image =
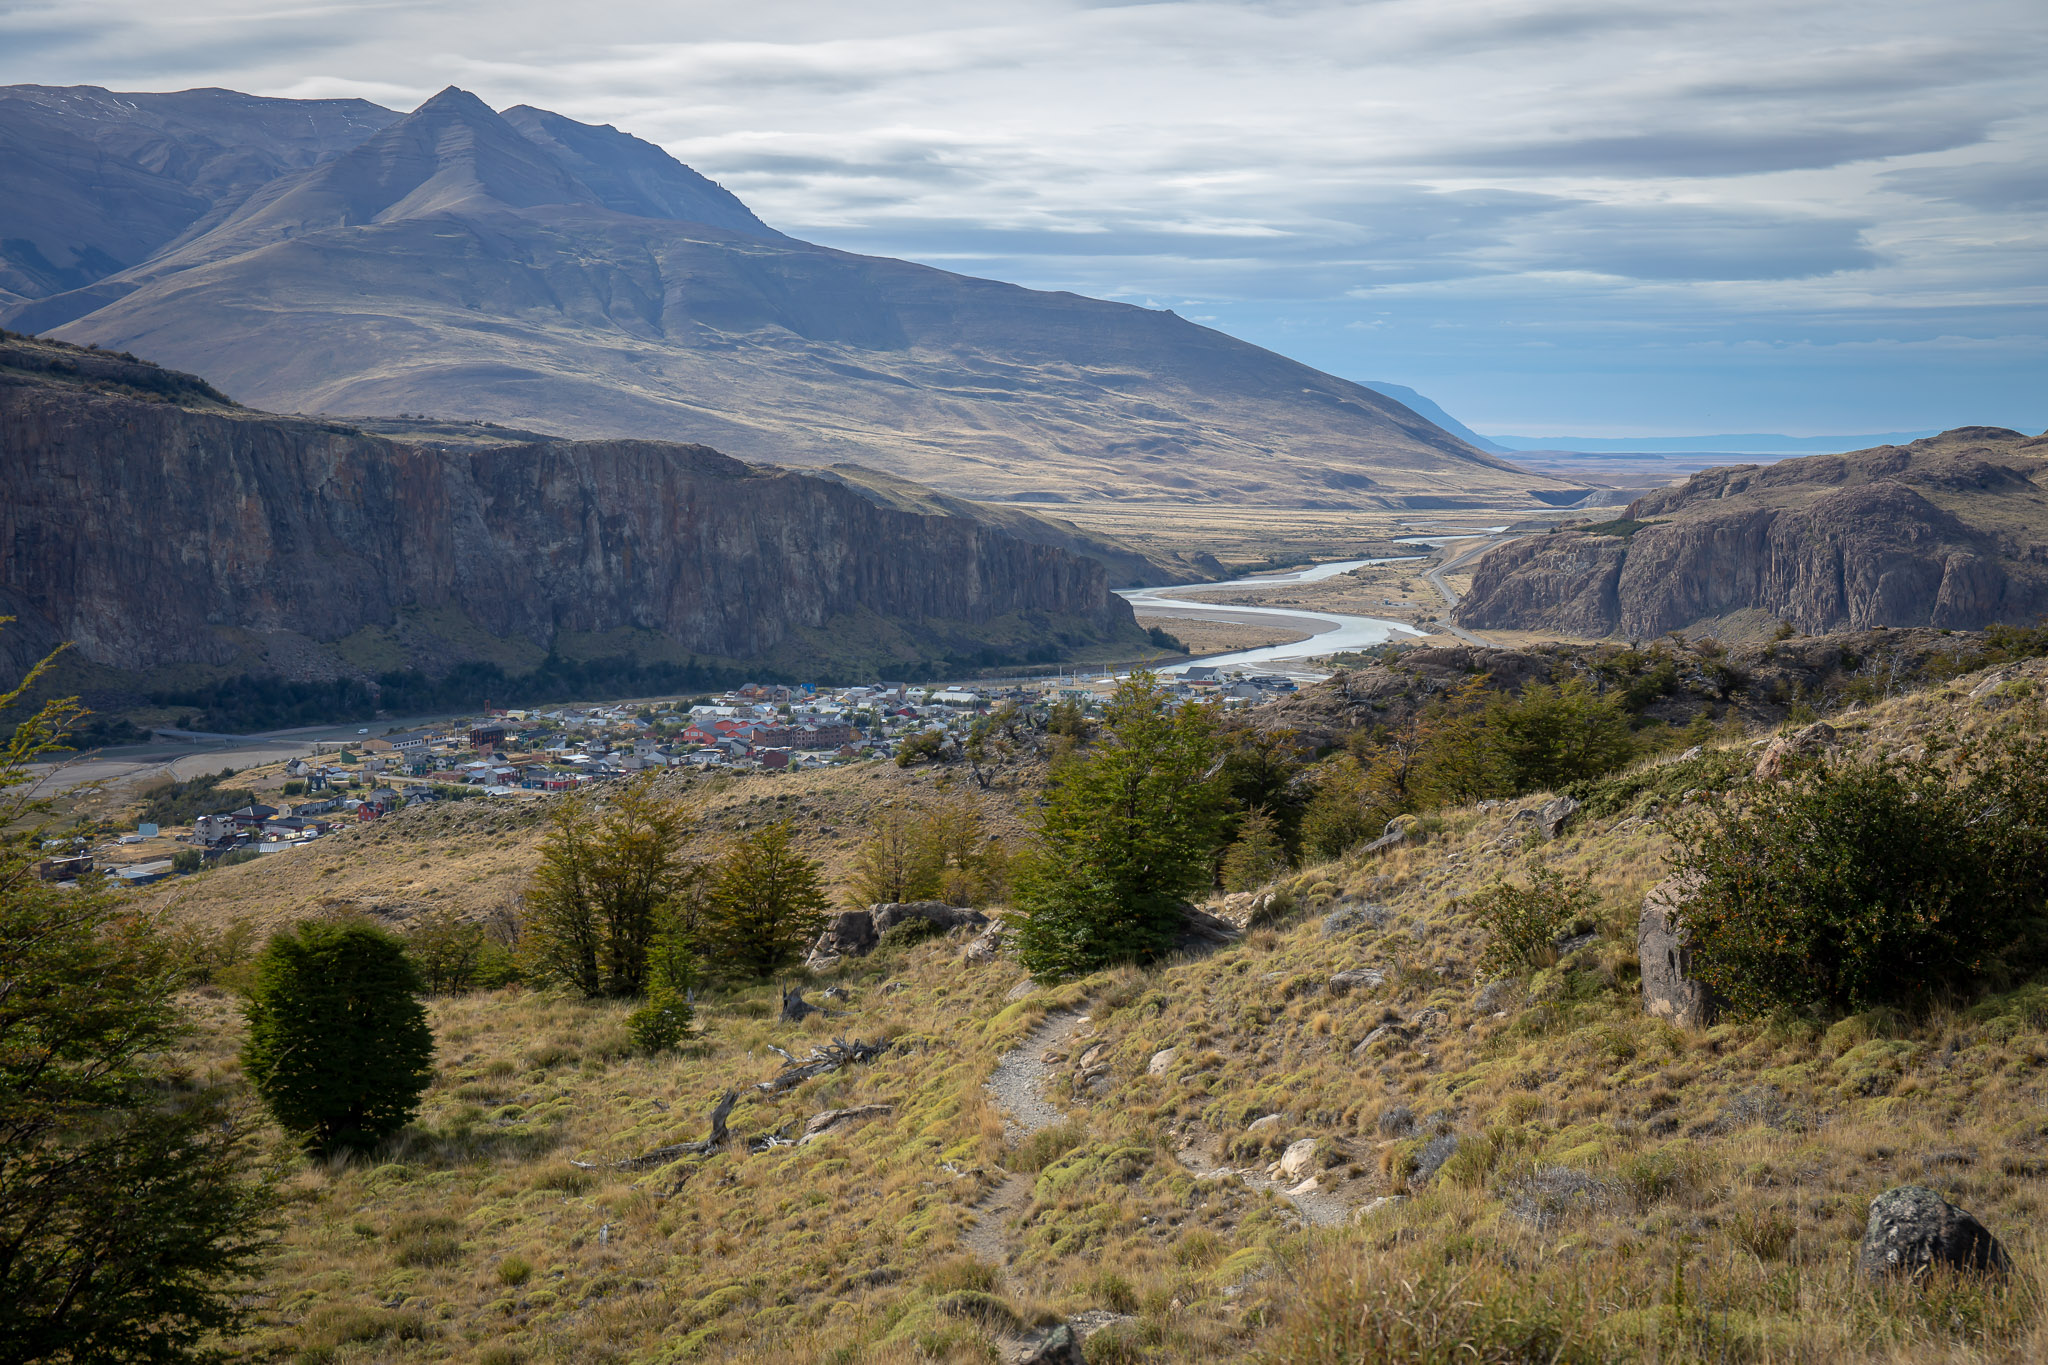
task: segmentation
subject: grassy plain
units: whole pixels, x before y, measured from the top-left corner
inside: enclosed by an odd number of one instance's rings
[[[1035,1323],[1078,1317],[1093,1361],[2005,1361],[2048,1355],[2040,1308],[2042,1175],[2048,1172],[2048,993],[2039,987],[1903,1014],[1676,1029],[1640,1011],[1634,913],[1671,847],[1665,821],[1751,754],[1752,737],[1607,782],[1555,843],[1529,833],[1536,797],[1426,817],[1405,846],[1289,872],[1273,919],[1222,951],[1035,990],[1008,959],[971,967],[952,940],[894,943],[811,984],[810,996],[845,1013],[781,1024],[770,985],[714,993],[700,1007],[701,1039],[669,1057],[633,1056],[619,1007],[517,989],[433,1001],[442,1062],[420,1123],[375,1162],[286,1167],[287,1212],[248,1347],[261,1358],[307,1361],[993,1360]],[[1866,1287],[1850,1271],[1868,1199],[1902,1182],[1933,1185],[2004,1239],[2020,1270],[2009,1283]],[[1902,752],[2001,725],[2038,724],[2048,663],[2034,661],[1878,703],[1835,720],[1846,747]],[[721,1088],[758,1081],[827,1035],[893,1038],[890,1054],[737,1108],[735,1134],[792,1138],[819,1111],[882,1103],[888,1112],[809,1145],[737,1146],[630,1171],[604,1164],[703,1134],[707,1107]],[[1567,953],[1526,977],[1487,981],[1472,895],[1545,868],[1585,878],[1596,908]],[[757,779],[692,794],[731,825],[785,811],[805,830],[899,789],[893,768]],[[1066,1007],[1089,1017],[1050,1065],[1049,1095],[1067,1123],[1010,1144],[981,1084],[1038,1019]],[[201,877],[174,912],[212,926],[262,909],[280,919],[321,910],[300,869],[274,859]],[[450,855],[393,822],[354,851],[371,913],[369,885],[452,883]],[[232,1076],[239,1029],[234,999],[214,987],[193,997],[200,1021],[186,1062],[196,1073]],[[1264,1167],[1303,1138],[1329,1227],[1308,1227]],[[978,1204],[1012,1171],[1029,1184],[996,1258],[968,1249]],[[526,834],[473,852],[489,893],[454,892],[466,906],[512,891],[523,872]],[[1380,981],[1340,990],[1332,976],[1365,968]]]

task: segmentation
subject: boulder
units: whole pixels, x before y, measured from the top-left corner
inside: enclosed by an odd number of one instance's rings
[[[1273,919],[1288,903],[1288,899],[1278,892],[1269,890],[1234,893],[1226,896],[1215,905],[1214,915],[1241,932]]]
[[[1388,1023],[1374,1028],[1352,1049],[1350,1055],[1354,1058],[1362,1057],[1374,1047],[1383,1042],[1398,1045],[1405,1044],[1410,1038],[1410,1032],[1396,1024]]]
[[[829,921],[812,948],[813,959],[861,956],[872,950],[878,939],[870,913],[864,909],[837,913]]]
[[[1754,776],[1760,780],[1773,780],[1781,777],[1800,760],[1817,758],[1839,747],[1837,732],[1826,723],[1817,722],[1790,734],[1781,734],[1770,741],[1754,768]]]
[[[1537,810],[1535,819],[1536,827],[1543,839],[1553,841],[1560,837],[1573,817],[1580,808],[1580,802],[1568,796],[1560,796],[1545,804]]]
[[[1898,1275],[1919,1276],[1938,1266],[1973,1274],[2005,1274],[2010,1268],[2009,1257],[1998,1240],[1973,1217],[1932,1190],[1919,1186],[1901,1186],[1885,1191],[1871,1202],[1866,1229],[1857,1257],[1858,1272],[1867,1277]]]
[[[970,966],[982,966],[997,960],[1003,948],[1006,933],[1004,925],[999,922],[992,922],[968,944],[963,954],[963,960]]]
[[[1246,1128],[1246,1133],[1263,1131],[1269,1128],[1275,1128],[1281,1123],[1282,1115],[1276,1112],[1264,1115],[1251,1121]]]
[[[1026,1354],[1021,1357],[1018,1365],[1087,1365],[1079,1338],[1072,1327],[1065,1323],[1060,1323],[1035,1342]]]
[[[1385,827],[1383,835],[1358,849],[1359,854],[1371,854],[1385,851],[1406,841],[1415,816],[1403,815],[1390,820]]]
[[[1386,974],[1384,970],[1377,968],[1353,968],[1333,974],[1328,983],[1329,993],[1334,997],[1344,997],[1354,990],[1364,990],[1376,987],[1384,982]]]
[[[1237,941],[1242,935],[1238,928],[1227,921],[1209,913],[1190,903],[1183,903],[1181,907],[1182,921],[1174,943],[1174,951],[1182,953],[1202,953],[1226,946]]]
[[[1147,1064],[1147,1075],[1158,1076],[1167,1074],[1178,1054],[1178,1048],[1167,1048],[1154,1053]]]
[[[1317,1141],[1312,1138],[1303,1138],[1289,1145],[1272,1169],[1272,1174],[1279,1178],[1291,1181],[1297,1180],[1309,1173],[1317,1151]]]
[[[990,922],[987,916],[970,908],[952,906],[942,901],[928,900],[912,902],[875,904],[868,909],[874,933],[879,936],[912,919],[922,919],[946,931],[963,927],[982,928]]]
[[[1705,986],[1693,977],[1689,948],[1679,912],[1698,884],[1695,879],[1683,876],[1662,881],[1646,895],[1639,917],[1638,944],[1644,1010],[1686,1029],[1710,1026],[1718,1015],[1718,1003]]]

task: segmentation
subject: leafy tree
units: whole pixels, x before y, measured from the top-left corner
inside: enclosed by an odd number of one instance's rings
[[[1217,725],[1214,709],[1205,705],[1177,706],[1151,674],[1139,673],[1119,684],[1106,709],[1099,741],[1056,764],[1030,847],[1021,860],[1016,889],[1021,956],[1035,974],[1054,976],[1081,973],[1107,963],[1157,955],[1173,942],[1181,900],[1208,883],[1224,807],[1217,775]]]
[[[591,997],[632,997],[646,990],[649,949],[665,909],[690,893],[704,869],[683,857],[681,847],[689,822],[679,803],[659,799],[644,779],[618,792],[601,816],[583,801],[564,801],[555,808],[552,830],[542,843],[540,863],[524,896],[536,970]]]
[[[1639,749],[1625,712],[1615,700],[1598,695],[1583,679],[1573,678],[1558,686],[1531,683],[1514,701],[1497,704],[1485,717],[1508,780],[1517,792],[1558,788],[1573,781],[1597,777],[1623,767],[1635,757]]]
[[[302,1137],[316,1153],[368,1150],[409,1123],[432,1076],[433,1038],[418,996],[423,986],[399,939],[367,923],[311,921],[274,936],[257,962],[253,990],[245,1009],[248,1031],[241,1058],[246,1075],[281,1127]]]
[[[1278,821],[1265,811],[1256,808],[1240,820],[1238,836],[1225,853],[1222,865],[1222,880],[1226,891],[1239,892],[1251,890],[1267,883],[1286,870],[1289,864]]]
[[[936,730],[928,730],[904,739],[899,743],[896,755],[897,766],[907,768],[926,761],[936,764],[948,761],[951,755],[951,747],[944,732]]]
[[[713,873],[706,914],[706,929],[714,961],[722,968],[763,978],[798,961],[823,927],[824,912],[830,903],[822,887],[819,862],[802,855],[792,846],[788,823],[779,822],[731,841]]]
[[[971,775],[981,789],[987,790],[1002,773],[1023,758],[1030,748],[1031,717],[1014,702],[1005,702],[993,712],[975,719],[961,751],[969,766]]]
[[[0,826],[28,832],[0,843],[0,1258],[0,1361],[169,1362],[220,1358],[206,1341],[236,1329],[243,1317],[241,1293],[262,1248],[271,1202],[267,1188],[251,1178],[252,1139],[216,1092],[174,1073],[164,1060],[181,1030],[174,995],[184,975],[151,926],[90,888],[56,891],[35,876],[36,825],[46,808],[26,796],[27,764],[59,749],[82,712],[72,700],[51,700],[19,725],[0,753]],[[0,713],[16,705],[50,668],[47,659],[13,692],[0,696]]]
[[[478,985],[487,946],[485,926],[465,919],[450,908],[427,914],[408,929],[404,941],[406,950],[429,992],[447,994],[467,992]]]
[[[849,903],[857,910],[876,903],[895,903],[929,898],[938,892],[941,869],[937,849],[926,835],[922,813],[901,802],[891,802],[870,813],[868,836],[856,851],[849,887]]]

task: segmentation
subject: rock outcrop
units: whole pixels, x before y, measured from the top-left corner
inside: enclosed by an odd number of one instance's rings
[[[1480,559],[1456,617],[1468,629],[1548,629],[1581,636],[1651,639],[1673,630],[1709,627],[1742,613],[1778,618],[1807,633],[1876,627],[1978,628],[1994,622],[2028,623],[2048,608],[2048,439],[1999,428],[1967,427],[1903,446],[1703,471],[1679,487],[1655,491],[1631,504],[1622,517],[1597,528],[1523,537]]]
[[[1109,591],[1102,565],[1055,546],[1031,543],[966,515],[922,515],[882,506],[842,482],[734,460],[705,447],[638,441],[518,441],[464,446],[383,439],[341,424],[260,414],[225,403],[201,382],[128,360],[17,339],[0,343],[0,610],[22,619],[0,642],[17,656],[70,640],[89,661],[141,675],[179,665],[246,666],[255,655],[281,676],[338,677],[356,671],[341,643],[355,637],[431,672],[468,658],[538,660],[574,648],[584,657],[696,658],[876,672],[938,659],[1051,657],[1067,644],[1142,639],[1128,605]]]
[[[1638,943],[1644,1011],[1685,1028],[1702,1028],[1714,1023],[1719,1005],[1707,987],[1693,976],[1690,949],[1679,912],[1696,884],[1683,875],[1662,881],[1646,895],[1639,916]]]

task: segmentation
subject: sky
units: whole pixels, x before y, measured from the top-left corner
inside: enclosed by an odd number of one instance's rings
[[[1627,437],[1737,431],[1823,435],[1989,425],[2048,428],[2048,7],[2039,0],[1636,0],[1283,0],[1134,4],[1001,0],[544,3],[522,0],[0,0],[0,81],[166,91],[210,84],[280,97],[357,96],[405,110],[452,83],[501,108],[528,102],[644,136],[735,191],[769,223],[804,239],[1042,287],[1166,308],[1348,378],[1409,384],[1482,433]]]

